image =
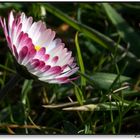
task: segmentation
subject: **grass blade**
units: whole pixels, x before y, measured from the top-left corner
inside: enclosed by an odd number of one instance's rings
[[[84,73],[85,73],[85,70],[82,57],[80,48],[78,38],[78,31],[75,36],[75,42],[78,56],[78,60],[80,67],[81,72]],[[86,79],[85,78],[81,76],[81,86],[85,86],[86,84]]]
[[[113,41],[113,40],[101,33],[96,30],[85,25],[80,23],[75,20],[74,20],[55,7],[48,3],[44,5],[47,11],[59,18],[74,28],[78,31],[83,32],[86,36],[90,38],[94,41],[101,45],[103,47],[110,50],[114,51],[114,50],[117,45],[117,43]],[[132,53],[125,50],[122,46],[118,45],[118,52],[121,53],[125,53],[127,52],[126,56],[131,63],[132,64],[136,67],[139,67],[140,69],[140,60],[138,60],[138,58]]]
[[[121,16],[122,15],[119,15],[115,9],[107,3],[104,3],[102,4],[104,8],[106,13],[114,26],[116,27],[119,34],[126,42],[130,43],[130,47],[129,50],[137,56],[139,57],[139,53],[140,49],[138,46],[140,46],[140,42],[139,39],[140,37],[136,31],[130,26],[129,25]]]
[[[80,105],[84,105],[83,104],[84,99],[83,94],[79,87],[77,86],[75,86],[74,89],[76,97]]]

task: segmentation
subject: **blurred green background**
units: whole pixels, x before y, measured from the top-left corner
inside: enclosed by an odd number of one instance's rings
[[[35,21],[41,20],[45,21],[47,27],[55,30],[57,34],[56,37],[60,37],[63,41],[68,49],[72,51],[78,66],[79,66],[79,71],[74,75],[80,75],[79,79],[70,83],[60,85],[43,83],[36,81],[24,79],[20,80],[0,103],[0,134],[91,134],[140,134],[140,125],[139,121],[140,113],[140,71],[140,3],[119,3],[71,2],[35,3],[31,2],[13,3],[4,3],[4,2],[0,4],[0,16],[7,18],[10,11],[23,12],[28,16],[32,16]],[[7,44],[2,30],[0,30],[0,83],[1,89],[15,74],[16,70],[11,55],[8,50]]]

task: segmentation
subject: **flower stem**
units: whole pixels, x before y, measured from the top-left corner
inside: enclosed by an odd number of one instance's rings
[[[13,89],[16,84],[21,78],[22,77],[18,74],[16,74],[16,75],[12,77],[8,83],[0,90],[0,102],[3,98],[4,100],[4,96],[5,98],[9,92],[8,91],[12,89],[12,87]]]

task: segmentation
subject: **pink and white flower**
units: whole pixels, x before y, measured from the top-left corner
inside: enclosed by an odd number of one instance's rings
[[[28,19],[24,13],[22,13],[14,18],[14,16],[12,11],[11,11],[8,18],[8,25],[7,27],[5,19],[0,18],[0,22],[2,27],[4,31],[5,36],[8,43],[8,46],[18,64],[25,67],[28,72],[38,78],[38,80],[50,83],[66,83],[76,78],[70,79],[69,77],[73,74],[78,70],[78,68],[74,62],[73,63],[74,59],[72,56],[72,52],[67,50],[68,49],[64,47],[65,45],[59,38],[55,38],[55,31],[51,31],[53,30],[47,28],[44,22],[40,21],[36,22],[33,22],[33,18],[28,16]]]

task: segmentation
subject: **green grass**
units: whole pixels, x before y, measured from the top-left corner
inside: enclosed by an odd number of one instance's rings
[[[36,20],[44,20],[48,27],[56,31],[58,37],[62,39],[68,49],[72,51],[80,70],[74,75],[79,77],[78,79],[67,84],[61,84],[63,85],[43,83],[37,80],[21,79],[17,83],[10,86],[10,89],[5,90],[5,94],[8,92],[7,96],[0,101],[0,134],[92,134],[139,134],[140,126],[139,122],[140,112],[140,63],[139,48],[140,43],[139,38],[140,34],[139,29],[140,7],[140,3],[112,3],[75,3],[65,3],[0,3],[0,16],[3,16],[7,18],[8,12],[12,9],[20,12],[24,12],[28,15],[32,16]],[[8,81],[15,75],[16,71],[12,56],[8,51],[6,42],[2,31],[0,31],[0,82],[1,89],[5,86]],[[41,10],[44,9],[45,13]]]

